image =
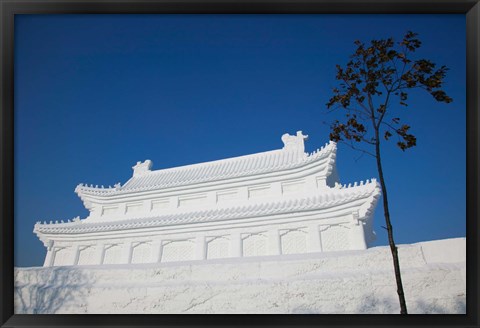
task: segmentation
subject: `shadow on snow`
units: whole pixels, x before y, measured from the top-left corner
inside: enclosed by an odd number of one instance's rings
[[[56,314],[60,309],[62,313],[68,313],[68,309],[75,308],[78,314],[78,307],[86,307],[86,299],[94,282],[91,276],[87,275],[85,270],[73,267],[52,267],[48,268],[37,268],[16,272],[15,298],[15,314]],[[21,279],[17,279],[17,275],[22,275]]]

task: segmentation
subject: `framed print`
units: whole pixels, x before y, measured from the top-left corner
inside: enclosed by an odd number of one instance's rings
[[[258,1],[249,3],[184,1],[66,2],[4,0],[1,7],[2,25],[2,146],[1,327],[31,326],[306,325],[409,325],[478,326],[478,90],[479,6],[477,1],[447,2],[390,2],[314,1],[306,3]]]

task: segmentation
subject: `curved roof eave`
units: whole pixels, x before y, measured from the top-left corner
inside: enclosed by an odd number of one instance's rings
[[[331,174],[335,159],[336,151],[336,143],[331,141],[321,148],[309,154],[292,150],[277,150],[220,160],[153,171],[129,179],[123,186],[117,185],[112,188],[101,188],[80,184],[74,190],[84,202],[91,196],[102,197],[138,192],[147,191],[220,181],[226,181],[234,179],[279,171],[287,171],[329,158],[324,164],[326,177]]]
[[[111,221],[99,223],[85,223],[81,221],[61,223],[42,224],[38,222],[35,226],[34,232],[38,234],[48,233],[67,234],[73,234],[103,231],[110,231],[190,223],[216,221],[216,220],[249,218],[259,216],[282,214],[301,211],[312,211],[335,207],[363,199],[365,200],[359,207],[362,216],[370,215],[380,195],[380,186],[376,180],[372,178],[372,181],[358,186],[350,187],[341,187],[333,188],[327,193],[309,198],[285,199],[280,201],[265,203],[258,203],[228,208],[209,209],[193,212],[186,212],[174,214],[169,214],[144,218],[135,218],[119,221]]]

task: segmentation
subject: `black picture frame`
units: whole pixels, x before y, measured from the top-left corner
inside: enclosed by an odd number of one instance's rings
[[[64,326],[87,327],[120,327],[216,326],[336,326],[393,326],[479,327],[479,273],[478,269],[479,239],[478,215],[479,147],[479,57],[480,5],[477,0],[419,0],[336,0],[287,0],[271,1],[267,0],[251,1],[217,0],[209,1],[197,0],[127,0],[121,1],[103,0],[64,1],[46,0],[0,0],[1,34],[1,86],[0,91],[1,105],[0,118],[1,126],[0,161],[1,171],[0,204],[1,213],[0,234],[1,265],[0,270],[0,327],[60,327]],[[466,238],[467,256],[467,315],[236,315],[14,315],[13,254],[14,240],[14,121],[14,17],[19,14],[125,14],[129,13],[177,13],[202,14],[249,13],[268,14],[306,13],[341,14],[352,13],[363,14],[466,14],[467,34],[467,125],[466,129],[467,147],[466,162],[467,168],[467,234]]]

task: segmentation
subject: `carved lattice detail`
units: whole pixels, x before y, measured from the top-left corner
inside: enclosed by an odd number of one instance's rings
[[[153,262],[152,255],[152,245],[149,243],[144,242],[135,246],[132,251],[132,258],[131,263],[149,263]]]
[[[194,260],[194,242],[190,240],[182,240],[180,241],[173,241],[168,243],[163,246],[162,251],[162,257],[161,261],[164,262],[179,261]]]
[[[322,250],[325,251],[329,251],[348,250],[350,246],[349,243],[348,232],[348,228],[338,225],[334,225],[336,226],[332,226],[321,232],[321,236]]]
[[[94,264],[94,262],[95,250],[93,246],[88,246],[84,248],[79,250],[78,263],[78,265],[89,265]]]
[[[250,235],[244,239],[243,240],[243,256],[258,256],[267,255],[267,236],[263,234],[259,233],[260,234],[254,234]]]
[[[63,249],[58,249],[55,251],[54,258],[54,266],[70,265],[72,264],[72,260],[71,249],[69,248],[61,248]]]
[[[307,253],[307,232],[300,229],[295,230],[291,230],[286,232],[281,235],[281,242],[282,254],[286,254]]]
[[[121,263],[122,247],[119,245],[112,245],[110,246],[109,246],[105,249],[104,260],[103,264],[117,264]]]
[[[228,238],[224,237],[216,237],[207,243],[207,259],[222,258],[228,257],[230,254],[230,241]]]

